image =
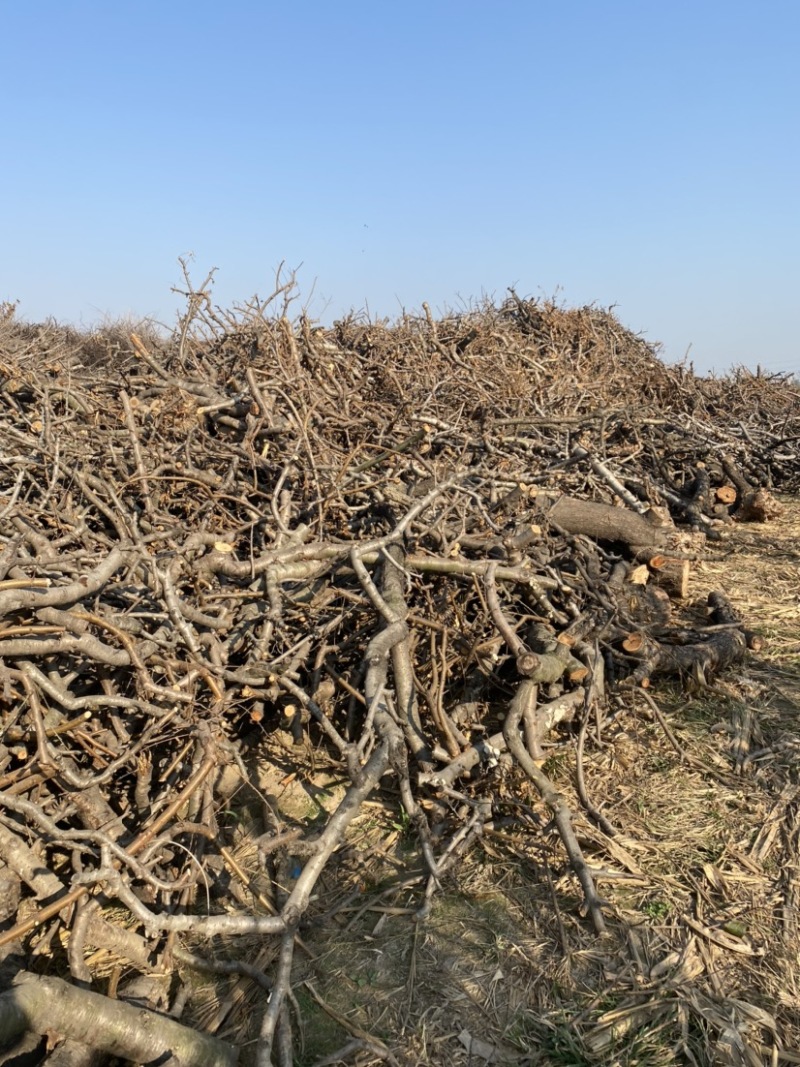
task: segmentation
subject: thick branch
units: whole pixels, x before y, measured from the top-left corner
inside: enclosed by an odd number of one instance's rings
[[[519,730],[530,687],[535,684],[526,679],[522,681],[512,702],[503,729],[503,734],[510,751],[535,786],[552,812],[571,865],[582,886],[587,907],[597,934],[603,934],[606,928],[601,908],[601,900],[597,894],[593,879],[573,829],[569,809],[551,781],[536,764],[525,749]]]
[[[233,1067],[238,1061],[238,1052],[226,1043],[188,1028],[162,1015],[84,990],[75,988],[62,980],[22,972],[14,981],[13,988],[0,996],[0,1041],[8,1042],[25,1028],[43,1034],[53,1032],[60,1033],[73,1040],[101,1049],[107,1053],[135,1063],[151,1063],[163,1058],[198,1067]]]

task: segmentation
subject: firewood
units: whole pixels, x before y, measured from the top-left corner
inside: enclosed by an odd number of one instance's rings
[[[680,599],[685,599],[688,595],[689,588],[690,566],[689,561],[662,555],[657,555],[650,558],[648,565],[653,573],[654,581],[672,595]]]
[[[548,519],[571,534],[584,534],[604,541],[621,542],[637,548],[659,549],[667,543],[667,536],[665,531],[648,523],[642,516],[625,508],[570,497],[564,495],[549,509]]]

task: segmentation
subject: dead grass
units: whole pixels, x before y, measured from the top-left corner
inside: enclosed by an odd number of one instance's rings
[[[712,589],[724,589],[752,627],[770,640],[765,650],[706,689],[689,692],[662,686],[654,694],[683,752],[678,754],[638,693],[618,704],[598,746],[585,756],[589,796],[619,831],[609,839],[576,809],[576,829],[608,904],[609,934],[599,941],[579,912],[581,895],[553,834],[515,830],[488,833],[443,887],[426,922],[414,921],[422,889],[408,872],[422,869],[398,799],[389,795],[368,806],[354,827],[350,849],[324,877],[316,905],[316,923],[302,934],[309,951],[300,957],[294,988],[303,1044],[297,1053],[297,1065],[394,1062],[405,1067],[459,1067],[477,1063],[665,1067],[677,1064],[800,1064],[800,993],[798,986],[800,879],[797,754],[800,696],[800,500],[788,500],[782,517],[767,527],[734,527],[714,557],[695,566],[691,599],[698,600]],[[221,1036],[236,1034],[245,1054],[265,995],[240,980],[237,1001],[220,1012],[220,985],[206,984],[194,1007],[207,1024],[213,1015]],[[514,778],[498,780],[497,795],[542,810],[526,784]],[[554,756],[548,767],[566,796],[574,799],[573,759]]]

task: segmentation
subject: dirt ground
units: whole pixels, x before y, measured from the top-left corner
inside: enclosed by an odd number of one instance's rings
[[[294,983],[299,1065],[391,1063],[409,1067],[491,1064],[561,1065],[800,1064],[800,994],[798,982],[800,879],[796,721],[800,708],[800,501],[792,499],[779,519],[765,526],[735,526],[694,569],[689,604],[703,604],[708,591],[721,588],[768,645],[711,685],[655,686],[650,701],[639,691],[612,698],[606,719],[583,757],[588,795],[616,832],[609,837],[583,813],[575,792],[575,736],[561,736],[545,766],[574,811],[576,832],[605,899],[609,933],[598,939],[580,912],[581,893],[541,802],[524,781],[495,767],[497,809],[529,821],[499,820],[441,886],[427,919],[417,918],[425,886],[412,830],[398,798],[389,792],[369,805],[352,830],[348,846],[321,882],[310,927],[304,928]],[[337,800],[342,785],[308,760],[307,773],[297,774],[297,751],[287,752],[282,774],[280,744],[270,741],[271,772],[262,771],[257,788],[279,799],[287,817],[307,825]],[[199,978],[191,1008],[197,1021],[241,1045],[245,1063],[265,995],[244,978],[213,983]],[[267,967],[271,951],[238,942],[235,955]],[[245,816],[236,861],[254,874]],[[291,855],[284,862],[286,880],[292,879]]]

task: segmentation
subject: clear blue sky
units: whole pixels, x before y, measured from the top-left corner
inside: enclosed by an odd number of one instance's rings
[[[276,264],[302,265],[298,278],[316,316],[328,321],[351,308],[389,317],[428,301],[436,311],[461,306],[485,294],[501,300],[511,284],[523,295],[555,295],[568,304],[616,305],[622,322],[665,344],[665,357],[678,360],[689,347],[697,369],[742,363],[800,372],[800,4],[795,0],[556,0],[267,2],[6,0],[0,3],[0,299],[19,299],[21,316],[88,323],[125,314],[175,320],[179,256],[193,253],[195,275],[219,267],[215,296],[221,304],[271,290]]]

